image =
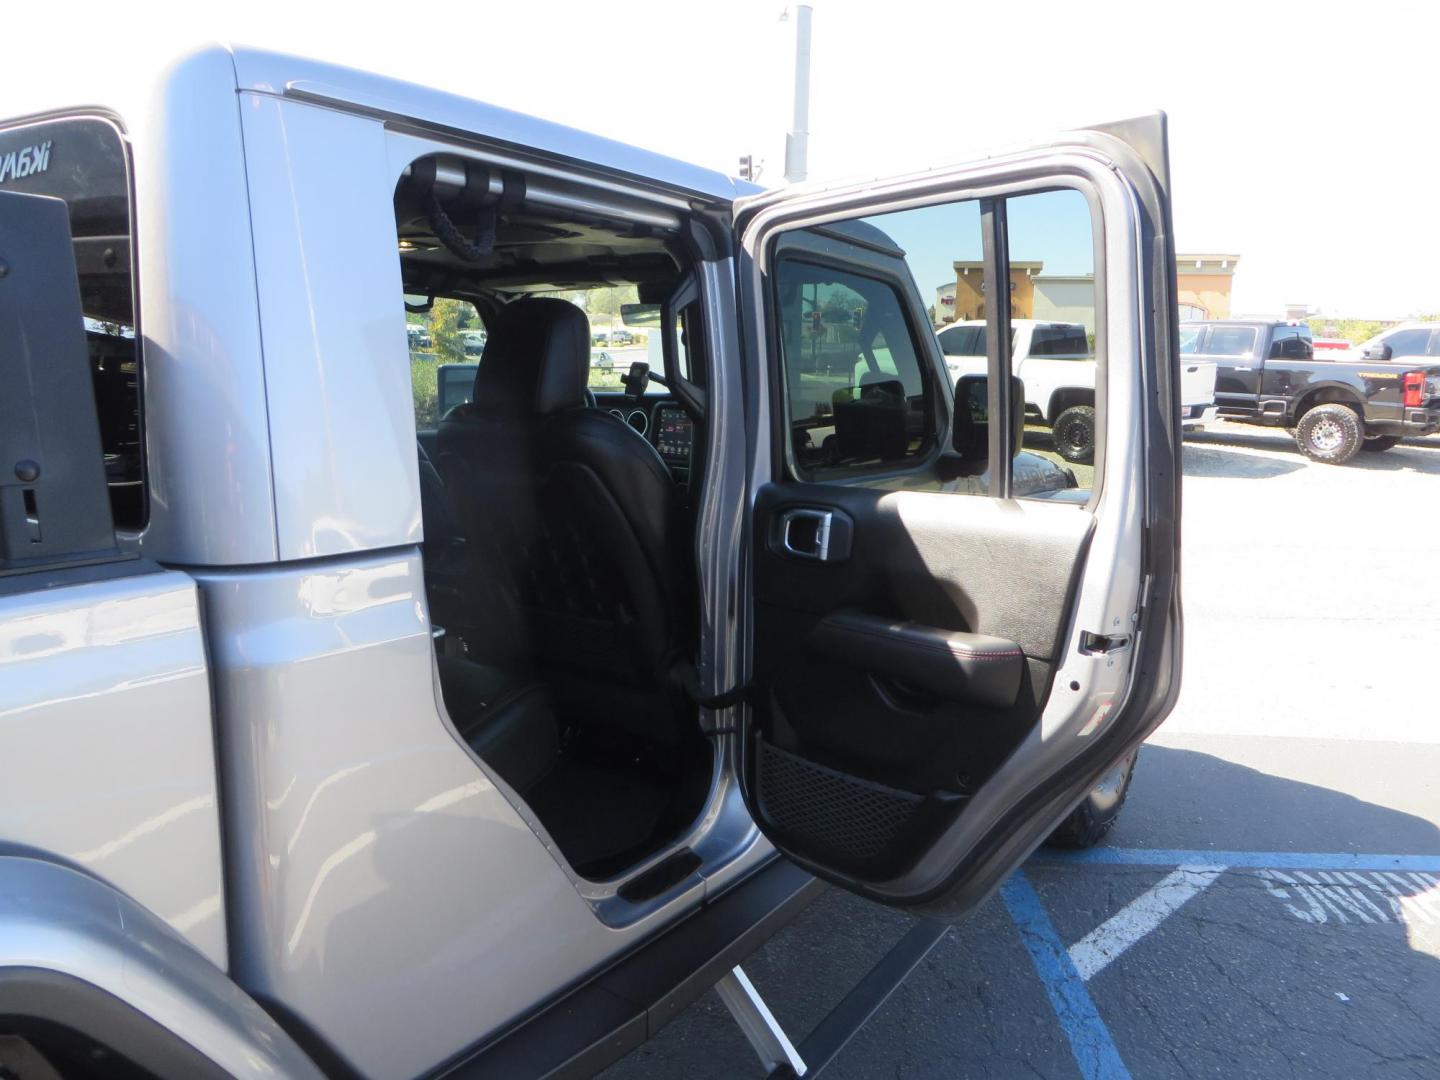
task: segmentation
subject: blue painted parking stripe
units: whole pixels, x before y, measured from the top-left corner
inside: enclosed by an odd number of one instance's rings
[[[1071,852],[1047,851],[1036,855],[1033,861],[1038,864],[1067,863],[1110,865],[1167,866],[1202,863],[1240,869],[1260,868],[1334,870],[1384,870],[1440,872],[1440,855],[1362,854],[1314,852],[1265,852],[1210,850],[1152,849],[1095,847],[1087,850]]]
[[[1017,870],[1001,887],[1000,894],[1024,943],[1071,1049],[1084,1080],[1130,1080],[1130,1076],[1112,1039],[1070,957],[1033,888],[1021,870]]]

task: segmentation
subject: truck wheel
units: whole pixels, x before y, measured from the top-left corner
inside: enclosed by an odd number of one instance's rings
[[[1089,848],[1100,842],[1116,821],[1127,796],[1139,751],[1130,754],[1117,764],[1054,831],[1045,842],[1048,846],[1074,849]]]
[[[1354,410],[1343,404],[1331,402],[1319,405],[1304,413],[1297,425],[1295,437],[1300,450],[1311,460],[1329,464],[1344,464],[1354,457],[1364,441],[1361,423]]]
[[[1053,440],[1056,449],[1066,461],[1074,463],[1093,464],[1095,448],[1095,410],[1093,406],[1077,405],[1063,410],[1056,419],[1052,427]]]
[[[1392,448],[1400,442],[1400,436],[1375,436],[1365,438],[1360,448],[1361,450],[1371,452],[1382,452]]]

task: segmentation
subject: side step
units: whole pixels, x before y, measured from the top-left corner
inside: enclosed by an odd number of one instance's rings
[[[794,1047],[739,966],[716,983],[715,989],[757,1054],[769,1080],[812,1080],[823,1072],[913,970],[949,931],[949,925],[918,920],[890,951],[862,978],[830,1013],[817,1024],[798,1049]]]
[[[632,954],[620,960],[504,1034],[431,1074],[448,1078],[513,1077],[579,1078],[592,1076],[638,1047],[712,986],[729,977],[733,969],[811,903],[826,887],[790,862],[778,858]]]

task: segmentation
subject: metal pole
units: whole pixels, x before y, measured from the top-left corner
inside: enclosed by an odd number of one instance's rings
[[[807,173],[809,91],[812,7],[806,3],[796,7],[796,33],[794,81],[794,108],[792,130],[787,134],[785,179],[791,183],[805,180]]]
[[[807,1070],[804,1061],[740,966],[736,966],[716,983],[714,988],[758,1056],[767,1074],[785,1067],[791,1076],[803,1077]]]

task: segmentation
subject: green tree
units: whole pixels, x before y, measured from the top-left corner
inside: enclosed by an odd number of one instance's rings
[[[1307,321],[1315,337],[1339,337],[1356,344],[1363,342],[1381,332],[1386,324],[1372,320],[1344,319],[1337,319],[1320,316],[1311,318]]]
[[[468,302],[446,298],[436,298],[430,312],[430,330],[438,357],[444,362],[461,363],[465,361],[464,346],[461,331],[467,318],[473,316],[473,309]]]

